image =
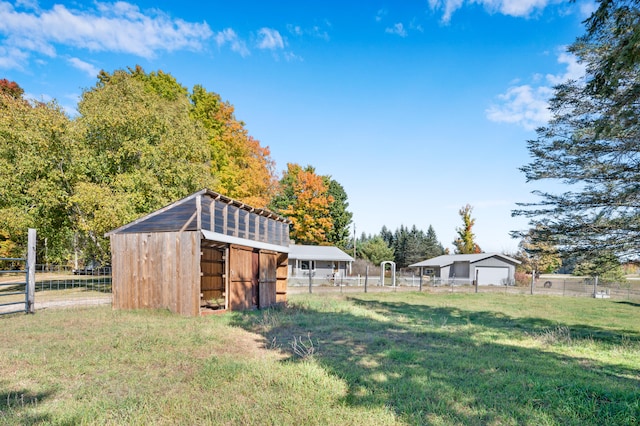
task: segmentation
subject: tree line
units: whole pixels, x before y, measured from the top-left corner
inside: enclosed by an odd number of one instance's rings
[[[55,100],[47,103],[24,99],[24,90],[15,82],[0,79],[0,253],[0,257],[18,257],[24,251],[26,228],[38,228],[38,262],[67,263],[74,259],[110,262],[110,248],[105,233],[203,188],[207,188],[255,207],[269,209],[291,220],[290,237],[297,244],[328,244],[350,251],[354,243],[350,233],[353,215],[349,210],[348,197],[342,185],[330,176],[318,174],[313,166],[290,163],[278,178],[268,148],[248,134],[244,123],[235,118],[234,107],[216,94],[197,84],[190,91],[164,71],[148,72],[138,66],[108,73],[100,71],[95,86],[83,91],[74,117],[68,116]],[[414,226],[410,229],[403,227],[392,233],[384,227],[380,236],[363,238],[356,242],[358,256],[377,263],[382,260],[394,260],[402,266],[444,253],[432,227],[425,233]]]
[[[269,149],[249,135],[244,123],[234,117],[234,107],[217,94],[197,85],[190,91],[169,74],[162,71],[148,73],[137,67],[110,73],[101,70],[94,87],[84,90],[77,106],[77,115],[69,117],[55,100],[47,103],[24,99],[24,90],[16,82],[0,79],[0,257],[19,257],[26,246],[26,228],[38,228],[38,262],[66,263],[78,256],[108,262],[110,258],[110,248],[105,233],[203,188],[207,188],[255,207],[271,209],[291,220],[291,237],[300,243],[345,245],[352,217],[344,188],[331,177],[317,174],[313,167],[290,164],[279,179]]]

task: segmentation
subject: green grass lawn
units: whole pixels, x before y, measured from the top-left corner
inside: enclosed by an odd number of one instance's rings
[[[640,422],[640,304],[599,299],[481,294],[371,293],[365,294],[291,295],[289,308],[186,319],[163,311],[113,311],[107,307],[50,309],[31,315],[0,316],[0,424],[260,424],[331,425],[410,424],[459,425],[632,425]]]

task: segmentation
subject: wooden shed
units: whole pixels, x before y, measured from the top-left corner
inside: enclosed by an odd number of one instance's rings
[[[193,316],[222,311],[264,308],[286,302],[289,237],[289,221],[267,210],[254,208],[209,190],[204,189],[106,234],[110,238],[112,255],[113,309],[166,308],[173,312]]]

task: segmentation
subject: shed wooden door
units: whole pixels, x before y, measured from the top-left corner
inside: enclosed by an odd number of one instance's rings
[[[254,253],[253,249],[245,247],[232,245],[230,248],[229,260],[230,270],[230,291],[229,304],[231,310],[239,310],[250,309],[258,306],[259,296],[259,260],[258,253]]]
[[[259,255],[259,308],[265,308],[276,304],[277,276],[277,266],[278,254],[274,252],[261,251]]]
[[[224,251],[221,249],[203,246],[201,250],[201,297],[200,306],[206,308],[221,309],[225,309],[225,284],[224,280],[225,264]]]

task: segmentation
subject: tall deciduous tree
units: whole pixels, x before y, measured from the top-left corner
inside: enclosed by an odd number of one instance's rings
[[[213,183],[209,167],[209,151],[205,132],[190,117],[191,105],[184,89],[171,77],[165,74],[145,75],[137,68],[129,71],[118,70],[111,74],[101,73],[96,86],[84,92],[78,106],[79,116],[76,123],[84,150],[78,161],[85,171],[85,177],[73,187],[70,201],[82,242],[91,257],[108,258],[108,243],[102,238],[105,232],[204,187],[211,187]]]
[[[615,253],[609,252],[602,252],[591,256],[588,260],[583,260],[574,267],[573,275],[598,277],[600,283],[623,283],[627,280],[621,264]]]
[[[323,177],[315,173],[315,169],[309,165],[304,168],[297,164],[288,163],[286,171],[280,181],[280,190],[271,202],[270,208],[291,220],[291,238],[298,243],[315,245],[327,244],[327,236],[332,229],[333,223],[329,214],[331,203],[335,200],[328,192],[328,188]]]
[[[18,99],[22,98],[24,91],[16,82],[9,80],[5,78],[0,80],[0,94],[4,94],[8,95],[13,98]]]
[[[36,227],[40,238],[47,241],[48,261],[58,261],[66,259],[69,254],[73,225],[69,212],[69,188],[73,186],[78,178],[77,147],[78,143],[73,135],[72,125],[56,102],[31,104],[21,97],[22,90],[16,90],[17,84],[7,84],[15,90],[0,91],[0,256],[21,256],[26,242],[27,227]]]
[[[456,229],[458,236],[453,242],[456,254],[466,254],[481,253],[481,249],[475,241],[475,236],[472,229],[475,223],[475,219],[472,218],[471,215],[473,208],[468,204],[459,210],[459,214],[461,217],[463,222],[463,226]]]
[[[515,255],[517,259],[521,261],[520,269],[528,273],[535,271],[538,273],[549,273],[556,272],[562,265],[562,260],[556,247],[546,242],[541,241],[536,237],[536,233],[544,230],[540,227],[529,231],[527,235],[519,242],[519,253]]]
[[[191,97],[193,105],[192,116],[207,129],[212,161],[211,166],[212,172],[217,179],[217,184],[213,189],[223,194],[253,206],[262,208],[267,207],[274,193],[277,180],[274,173],[274,164],[270,157],[269,149],[261,146],[259,142],[248,134],[243,122],[237,120],[234,115],[234,108],[229,102],[224,102],[218,94],[207,91],[200,85],[194,87]]]
[[[537,139],[528,142],[528,148],[534,161],[522,168],[528,181],[554,180],[570,186],[566,192],[555,193],[535,191],[542,198],[540,202],[520,204],[523,208],[512,213],[529,217],[532,228],[540,227],[545,231],[537,233],[537,240],[550,242],[569,256],[599,257],[599,253],[612,253],[620,257],[637,257],[640,251],[640,128],[640,13],[637,0],[625,1],[602,0],[596,12],[586,22],[588,31],[569,48],[587,68],[584,81],[569,81],[556,87],[550,106],[552,117],[548,125],[537,130]],[[523,236],[522,231],[513,234]]]

